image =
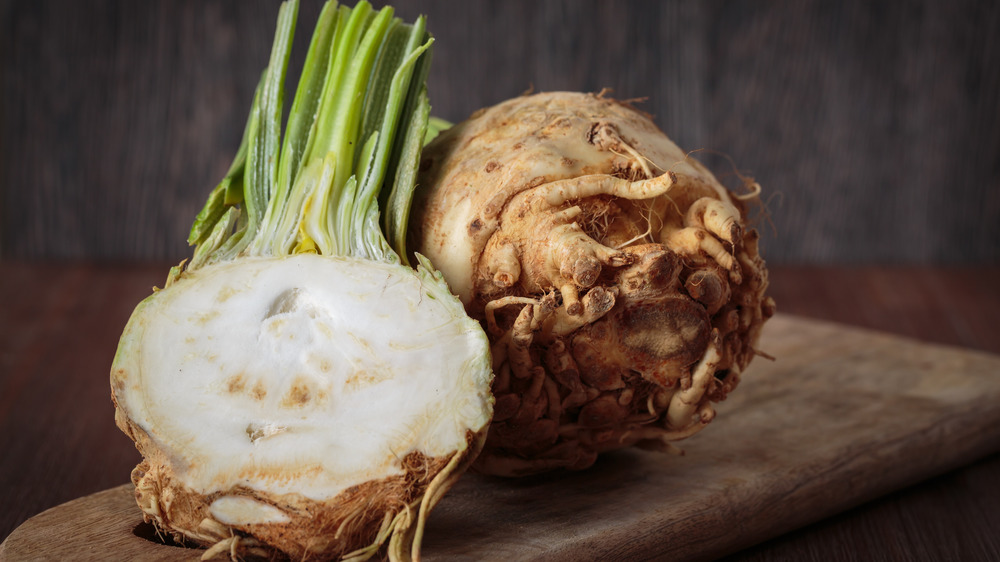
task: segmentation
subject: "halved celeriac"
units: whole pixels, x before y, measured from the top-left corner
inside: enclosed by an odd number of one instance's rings
[[[420,152],[430,130],[426,80],[431,42],[422,18],[404,25],[388,7],[377,11],[364,1],[351,8],[328,2],[320,13],[284,127],[284,85],[298,5],[294,0],[282,4],[269,64],[258,87],[240,148],[225,178],[213,189],[191,228],[192,259],[170,270],[166,285],[139,304],[125,328],[112,366],[111,387],[118,426],[134,441],[143,458],[132,474],[138,506],[158,531],[208,547],[203,557],[259,555],[297,559],[367,559],[388,540],[388,556],[396,560],[418,558],[426,515],[479,453],[492,412],[490,347],[481,326],[471,319],[432,264],[418,255],[414,269],[404,243]]]
[[[444,285],[425,272],[364,260],[306,254],[277,258],[249,258],[205,267],[157,292],[138,307],[124,332],[111,374],[119,424],[135,440],[145,460],[133,473],[138,502],[149,507],[161,527],[213,545],[228,537],[213,535],[214,522],[247,533],[296,557],[327,553],[337,535],[364,535],[363,543],[374,542],[386,517],[419,510],[416,505],[440,471],[442,482],[461,473],[458,469],[477,452],[492,409],[490,365],[486,337]],[[441,470],[454,460],[452,471]]]

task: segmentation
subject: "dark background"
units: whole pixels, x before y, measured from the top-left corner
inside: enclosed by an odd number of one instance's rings
[[[430,80],[435,114],[453,120],[529,89],[613,90],[621,98],[649,97],[644,107],[683,148],[719,151],[763,183],[772,222],[761,224],[778,310],[996,354],[1000,345],[1000,115],[1000,2],[965,0],[798,2],[494,0],[394,0],[405,19],[426,12],[438,41]],[[0,540],[27,518],[49,507],[122,483],[139,458],[130,441],[113,426],[106,373],[121,330],[133,308],[189,250],[184,244],[190,221],[235,153],[254,87],[268,56],[278,4],[270,0],[0,0]],[[732,560],[924,559],[997,560],[1000,455],[986,459],[742,552]],[[320,2],[303,0],[296,53],[300,60]],[[733,168],[723,157],[709,160],[720,176],[731,180]]]
[[[765,258],[777,264],[1000,264],[1000,3],[985,1],[840,2],[512,0],[496,1],[396,0],[397,13],[408,20],[424,12],[437,39],[430,83],[434,113],[451,121],[527,90],[612,90],[618,98],[649,98],[642,106],[682,148],[718,151],[762,183],[771,223],[763,222]],[[267,60],[278,4],[273,1],[26,1],[0,1],[0,258],[19,260],[179,260],[190,253],[184,242],[192,218],[235,152],[256,81]],[[295,52],[300,62],[321,3],[303,0]],[[727,159],[705,156],[721,178],[735,179]]]

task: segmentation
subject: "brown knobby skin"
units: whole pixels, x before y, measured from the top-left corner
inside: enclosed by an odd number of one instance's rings
[[[754,357],[762,326],[775,310],[774,300],[767,296],[768,274],[758,250],[758,231],[747,226],[748,203],[758,201],[759,185],[740,195],[728,190],[704,166],[677,147],[647,116],[630,105],[599,94],[555,92],[522,96],[483,110],[439,135],[423,152],[411,233],[414,250],[430,258],[473,317],[483,323],[491,342],[494,372],[495,415],[475,469],[496,475],[523,475],[557,468],[582,469],[592,465],[600,452],[632,446],[674,451],[672,442],[694,435],[716,416],[712,403],[726,399]]]

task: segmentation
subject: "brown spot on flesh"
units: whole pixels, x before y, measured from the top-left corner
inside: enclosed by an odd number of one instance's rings
[[[262,381],[257,381],[252,388],[250,394],[251,397],[259,401],[264,399],[267,395],[267,391],[264,386]]]
[[[305,406],[311,400],[312,394],[311,389],[307,382],[302,377],[298,377],[293,382],[292,386],[282,400],[281,405],[285,407],[296,408]]]
[[[490,160],[484,167],[484,171],[488,173],[492,173],[501,167],[500,163],[494,160]]]
[[[243,373],[239,373],[230,377],[226,380],[226,390],[231,394],[242,392],[246,386],[245,376]]]
[[[386,369],[380,370],[372,370],[360,369],[355,371],[349,376],[345,382],[345,387],[355,390],[364,386],[370,386],[392,378],[392,372]]]
[[[247,425],[246,431],[248,438],[251,442],[255,442],[266,435],[265,434],[264,429],[254,424]]]

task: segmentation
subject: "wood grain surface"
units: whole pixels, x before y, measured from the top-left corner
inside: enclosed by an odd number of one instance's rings
[[[162,284],[168,265],[54,264],[0,262],[0,451],[0,540],[21,524],[48,508],[122,484],[139,458],[129,440],[115,428],[106,377],[119,334],[134,306],[156,284]],[[872,501],[832,516],[863,497],[795,521],[782,521],[783,529],[798,529],[758,544],[732,554],[729,560],[997,560],[1000,550],[1000,454],[996,454],[891,494],[889,487],[865,493]],[[861,267],[857,268],[786,267],[772,267],[772,291],[781,312],[822,318],[878,331],[889,331],[916,340],[1000,354],[1000,268]],[[729,414],[725,412],[695,440],[687,441],[688,455],[668,462],[686,462],[727,428]],[[863,488],[869,473],[874,480],[891,477],[913,482],[930,474],[885,474],[865,469],[852,480]],[[755,386],[746,383],[722,407],[732,408],[739,393],[748,401]],[[996,415],[996,406],[966,412],[974,421]],[[613,457],[600,466],[614,467],[638,453],[629,452]],[[731,530],[731,522],[716,518],[705,526]],[[875,416],[871,409],[861,408],[849,416]],[[899,462],[896,469],[907,472],[910,463]],[[447,521],[448,510],[434,513]],[[516,505],[500,504],[509,513]],[[541,486],[538,481],[519,486]]]
[[[984,0],[885,2],[829,2],[537,0],[396,0],[399,15],[410,19],[424,12],[437,39],[430,81],[433,112],[452,121],[530,89],[596,91],[606,87],[622,98],[649,98],[641,105],[684,149],[695,150],[732,186],[735,168],[761,181],[771,215],[762,246],[772,263],[1000,263],[1000,3]],[[234,155],[255,85],[265,64],[278,7],[277,0],[150,0],[141,2],[50,0],[0,0],[0,257],[28,259],[181,259],[191,219]],[[303,0],[295,60],[299,62],[320,1]]]
[[[999,356],[931,345],[848,327],[779,315],[768,324],[760,346],[778,360],[756,363],[737,392],[719,408],[718,421],[708,431],[684,444],[685,456],[630,450],[608,455],[590,470],[511,480],[468,474],[444,500],[429,519],[423,550],[425,560],[562,560],[711,559],[761,541],[1000,450],[1000,360]],[[0,546],[0,559],[19,560],[41,556],[52,559],[105,560],[110,552],[120,559],[196,559],[201,552],[163,545],[136,535],[142,519],[128,485],[60,506],[26,522]]]

